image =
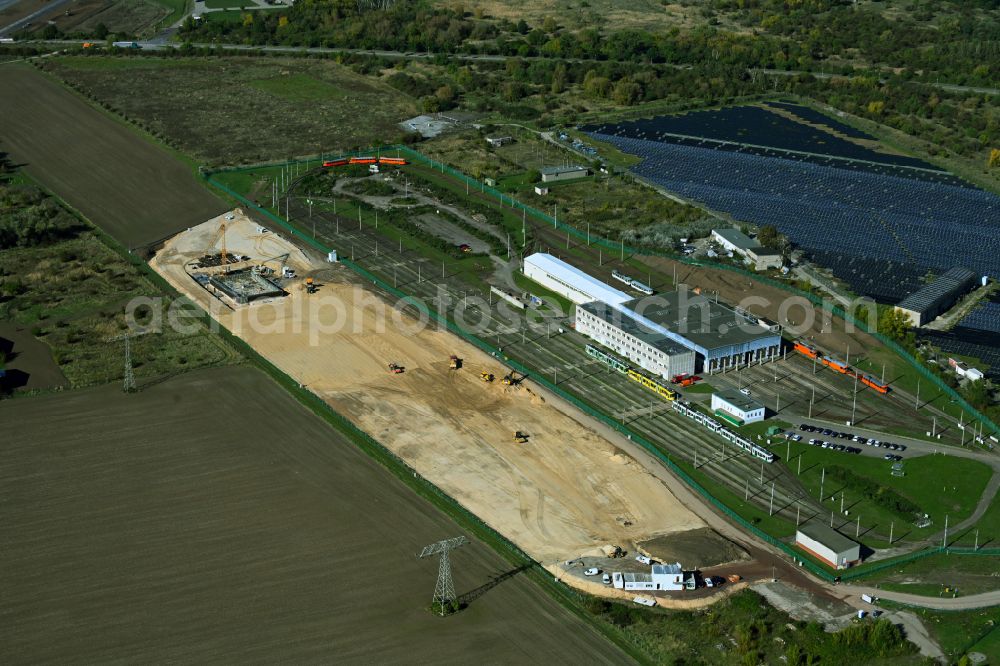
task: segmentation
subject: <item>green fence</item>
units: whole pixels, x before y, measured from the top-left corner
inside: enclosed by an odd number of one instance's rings
[[[649,440],[541,376],[533,374],[522,364],[505,356],[491,344],[466,331],[448,317],[387,283],[352,260],[341,259],[341,263],[382,290],[407,303],[483,351],[499,359],[512,369],[524,374],[531,374],[534,381],[590,416],[619,432],[640,446],[680,478],[720,511],[751,534],[777,548],[821,578],[828,581],[853,579],[893,566],[941,552],[942,548],[932,548],[889,560],[872,567],[837,573],[804,556],[802,552],[763,531],[739,515],[690,476]],[[728,270],[807,298],[813,303],[850,322],[879,339],[967,409],[996,431],[996,425],[972,407],[896,343],[872,331],[849,314],[813,295],[801,292],[788,285],[734,266],[711,264],[673,256],[668,253],[636,248],[591,236],[590,243],[634,254],[659,254],[690,265]],[[405,146],[388,146],[378,150],[356,151],[342,156],[349,156],[394,151],[472,185],[514,208],[518,208],[585,241],[586,234],[471,178],[464,174]],[[269,211],[253,203],[216,180],[213,176],[216,172],[204,171],[203,176],[215,187],[260,213],[312,247],[325,253],[333,250]],[[224,171],[243,171],[262,168],[264,164],[251,167],[236,167]],[[278,162],[270,166],[303,163],[307,160]],[[966,555],[966,550],[951,548],[948,552]],[[981,550],[978,554],[990,554]]]

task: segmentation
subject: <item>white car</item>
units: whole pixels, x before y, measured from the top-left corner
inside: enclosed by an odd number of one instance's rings
[[[749,388],[741,388],[739,392],[747,396],[751,396],[752,394]]]
[[[650,565],[652,564],[652,559],[646,555],[640,554],[635,557],[635,560],[643,564]]]
[[[592,568],[589,568],[584,571],[584,575],[589,577],[591,576],[595,576],[601,573],[599,569],[594,567],[590,567]]]
[[[606,573],[604,573],[602,578],[602,582],[606,585],[610,585],[612,581],[610,574]]]

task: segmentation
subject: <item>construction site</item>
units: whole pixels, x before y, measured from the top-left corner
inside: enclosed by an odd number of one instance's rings
[[[225,216],[227,253],[237,253],[245,267],[270,265],[281,272],[282,298],[249,298],[238,307],[220,307],[219,303],[232,298],[205,288],[195,266],[201,257],[218,253],[222,242],[218,217],[168,240],[150,263],[155,270],[276,366],[325,401],[558,576],[570,569],[566,563],[582,557],[609,558],[636,552],[638,543],[697,530],[705,562],[716,552],[738,552],[729,541],[712,530],[659,479],[578,412],[547,395],[523,375],[509,372],[499,361],[446,332],[428,326],[361,284],[350,272],[319,257],[311,257],[281,235],[265,230],[238,210]]]

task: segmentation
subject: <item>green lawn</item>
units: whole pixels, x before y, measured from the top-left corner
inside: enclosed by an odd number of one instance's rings
[[[863,542],[866,528],[874,528],[872,536],[888,537],[890,523],[894,523],[894,538],[915,539],[943,529],[946,513],[952,526],[970,515],[992,474],[988,466],[977,461],[940,454],[904,459],[905,477],[891,477],[891,462],[881,459],[826,450],[803,443],[793,443],[788,467],[794,472],[798,470],[798,456],[802,457],[801,481],[813,497],[819,496],[823,468],[836,466],[845,468],[862,477],[894,491],[915,503],[932,518],[933,524],[928,528],[916,529],[912,517],[898,514],[875,504],[850,489],[843,490],[841,485],[827,476],[823,489],[827,508],[839,512],[843,492],[845,510],[849,510],[849,516],[839,516],[838,523],[854,523],[860,514]]]
[[[925,557],[879,571],[863,578],[868,584],[878,584],[881,588],[930,596],[970,596],[994,590],[1000,577],[1000,556],[977,554],[942,553]]]

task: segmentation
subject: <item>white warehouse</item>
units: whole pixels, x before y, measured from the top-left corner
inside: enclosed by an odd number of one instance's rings
[[[563,261],[546,253],[536,253],[525,258],[523,273],[529,278],[547,288],[565,297],[577,305],[594,301],[599,301],[613,305],[624,303],[633,299],[630,295],[618,290]]]
[[[676,591],[687,589],[695,589],[696,581],[693,572],[685,573],[679,563],[669,565],[665,564],[658,564],[652,565],[650,573],[625,573],[615,572],[612,577],[613,586],[618,589],[653,591],[657,590]]]
[[[798,528],[795,541],[796,545],[828,565],[837,569],[843,569],[851,566],[860,560],[860,545],[823,523],[815,521],[809,521]]]

